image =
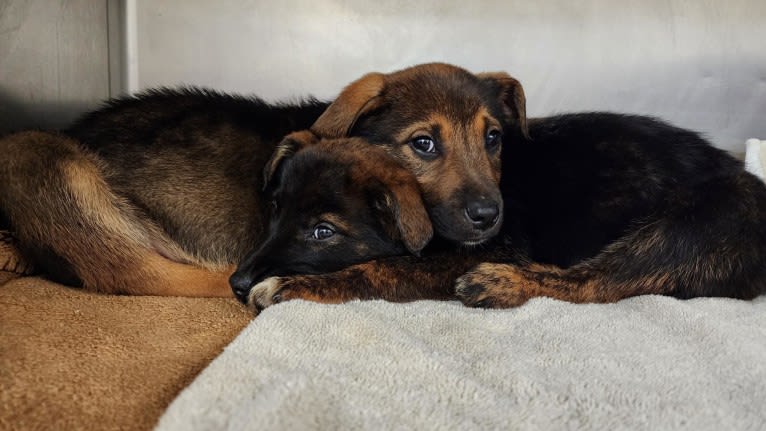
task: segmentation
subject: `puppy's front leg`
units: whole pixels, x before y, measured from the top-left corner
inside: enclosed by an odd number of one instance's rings
[[[512,264],[492,263],[482,263],[457,279],[455,285],[457,297],[467,306],[486,308],[508,308],[521,305],[533,297],[545,296],[571,302],[607,302],[617,300],[618,298],[606,295],[595,288],[596,284],[593,277],[577,277],[569,275],[566,271],[551,265],[530,264],[521,266]]]
[[[333,273],[269,278],[254,286],[248,296],[248,304],[255,312],[274,304],[292,299],[301,299],[325,303],[340,303],[355,299],[382,299],[394,302],[404,302],[423,299],[445,300],[454,298],[453,282],[456,277],[464,273],[480,261],[479,256],[470,256],[454,253],[418,258],[411,256],[393,257],[355,265]]]

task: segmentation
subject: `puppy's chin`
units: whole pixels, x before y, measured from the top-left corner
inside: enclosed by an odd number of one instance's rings
[[[437,231],[442,237],[454,243],[456,243],[462,246],[471,247],[477,246],[485,243],[497,235],[499,229],[494,228],[487,231],[468,230],[455,232],[454,230],[441,232]]]
[[[462,212],[452,211],[444,207],[438,207],[429,212],[436,234],[454,243],[457,243],[463,246],[472,247],[483,244],[498,234],[502,225],[503,217],[502,213],[498,218],[498,220],[494,226],[486,230],[478,230],[464,219]]]
[[[474,248],[479,246],[487,242],[490,238],[486,238],[484,239],[473,241],[465,241],[460,243],[461,246],[468,248]]]

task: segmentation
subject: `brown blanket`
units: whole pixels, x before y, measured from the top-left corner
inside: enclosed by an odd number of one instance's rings
[[[19,277],[0,270],[0,430],[97,429],[150,430],[169,403],[239,332],[252,317],[235,300],[164,297],[133,297],[92,294],[32,277]]]

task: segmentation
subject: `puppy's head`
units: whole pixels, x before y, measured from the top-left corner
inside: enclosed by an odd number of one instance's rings
[[[422,201],[417,182],[410,172],[381,150],[357,138],[320,140],[309,131],[292,133],[279,145],[265,169],[266,194],[270,196],[272,209],[268,231],[261,244],[242,261],[230,281],[237,296],[242,300],[253,285],[268,277],[329,272],[379,257],[420,252],[432,237],[432,227]]]
[[[524,91],[518,81],[504,73],[473,74],[461,68],[444,64],[425,64],[389,74],[371,73],[346,87],[311,128],[317,135],[328,137],[358,136],[385,149],[387,153],[402,162],[416,177],[421,187],[426,205],[437,232],[446,238],[469,245],[483,242],[498,233],[502,219],[503,203],[499,189],[500,169],[500,155],[503,146],[527,137]]]

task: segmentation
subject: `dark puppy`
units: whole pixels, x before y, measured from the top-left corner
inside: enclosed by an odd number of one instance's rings
[[[514,307],[537,295],[575,302],[610,302],[640,294],[661,294],[684,298],[702,296],[753,297],[766,292],[766,185],[743,169],[742,163],[712,146],[695,133],[649,118],[595,112],[529,120],[529,138],[505,139],[502,155],[502,188],[506,219],[499,237],[467,254],[445,245],[429,247],[421,260],[408,257],[389,258],[359,265],[335,273],[316,276],[281,277],[268,284],[268,292],[283,299],[289,297],[328,302],[358,298],[382,298],[398,302],[424,298],[458,298],[471,307]],[[260,294],[254,296],[262,306],[271,303]]]
[[[380,148],[369,147],[359,138],[315,142],[316,138],[308,131],[289,135],[278,148],[265,170],[266,183],[273,204],[267,234],[258,248],[246,257],[232,277],[232,286],[241,286],[240,279],[263,279],[267,277],[300,274],[313,274],[337,270],[372,258],[410,253],[419,253],[432,237],[432,230],[428,215],[423,205],[417,183],[413,176]],[[251,290],[234,288],[239,300],[245,302]]]
[[[766,185],[743,169],[743,164],[702,139],[699,135],[650,118],[609,114],[579,114],[530,121],[531,140],[512,143],[504,154],[502,187],[510,220],[500,234],[505,243],[523,254],[525,262],[480,264],[457,281],[457,296],[468,305],[487,307],[514,307],[537,295],[575,302],[610,302],[640,294],[661,294],[684,298],[710,295],[749,299],[766,292]]]

